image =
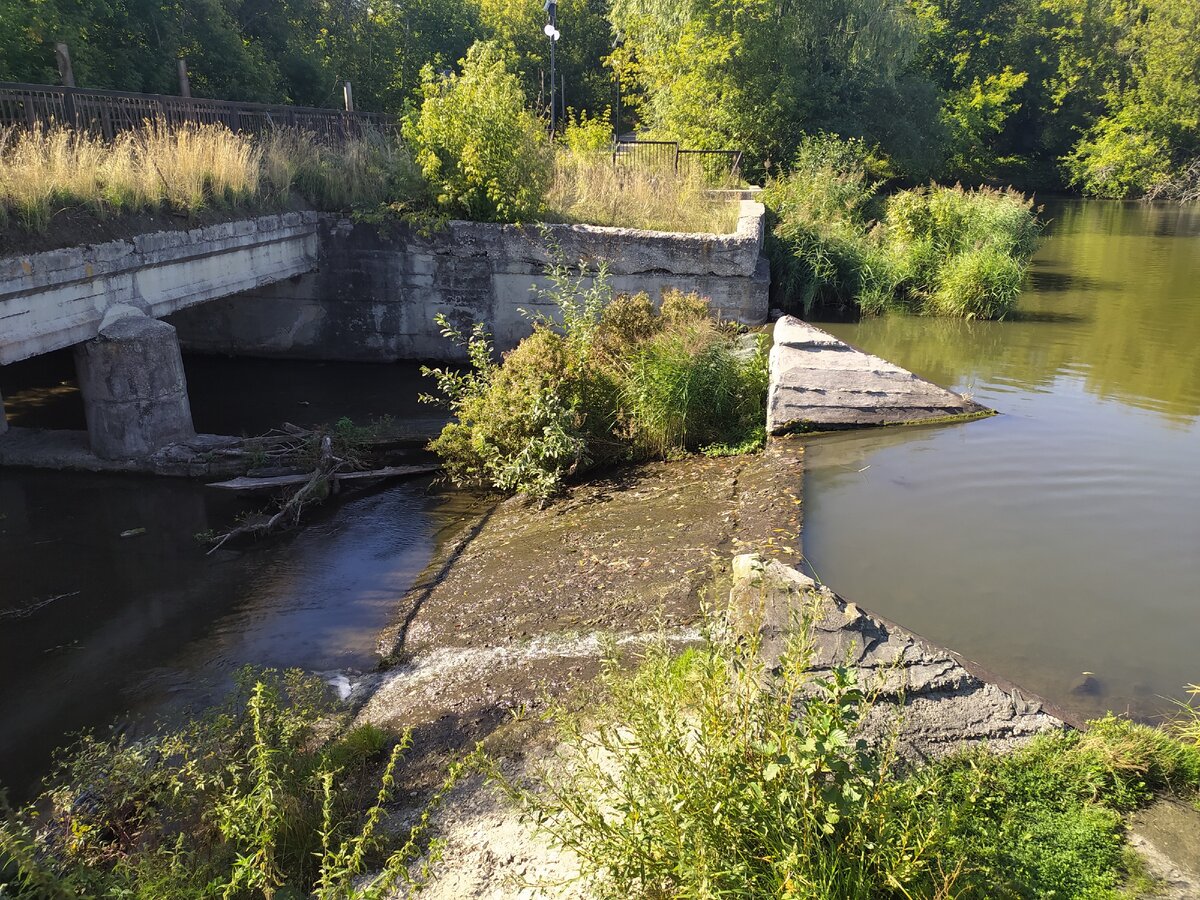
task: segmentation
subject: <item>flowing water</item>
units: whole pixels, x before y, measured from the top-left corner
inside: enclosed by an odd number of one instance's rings
[[[470,505],[462,496],[429,492],[427,483],[402,484],[355,496],[343,505],[318,512],[297,535],[207,557],[195,535],[227,528],[248,503],[183,479],[0,470],[0,782],[24,796],[67,733],[120,721],[136,727],[136,713],[207,704],[227,691],[233,673],[243,665],[298,667],[316,671],[368,669],[375,665],[375,643],[400,597],[429,560],[441,531],[454,525]],[[386,413],[405,420],[431,413],[415,404],[419,380],[414,366],[345,365],[200,358],[186,360],[196,425],[204,431],[260,433],[286,419],[305,425],[350,416],[361,422]],[[6,372],[5,394],[14,424],[81,428],[82,412],[68,357],[50,358]]]
[[[1200,253],[1200,210],[1076,202],[1051,209],[1054,225],[1014,321],[986,323],[889,318],[827,327],[846,339],[998,409],[1000,417],[968,424],[821,437],[810,445],[804,545],[818,574],[844,594],[1085,715],[1110,707],[1150,714],[1200,675]],[[462,519],[466,501],[405,484],[365,495],[319,515],[292,537],[206,558],[195,534],[228,526],[243,504],[186,480],[0,470],[0,782],[25,793],[66,733],[167,704],[201,703],[221,693],[235,668],[247,663],[325,670],[371,667],[376,637],[399,596],[429,559],[441,531]],[[360,422],[385,413],[405,421],[430,415],[416,404],[416,367],[205,359],[187,359],[192,408],[201,431],[258,433],[287,420],[303,425],[349,416]],[[68,354],[0,369],[1,385],[13,424],[82,428],[82,412]]]
[[[1012,321],[970,322],[891,317],[823,326],[845,340],[1000,411],[998,417],[966,424],[820,437],[808,446],[804,546],[812,569],[835,590],[1084,716],[1112,709],[1153,717],[1200,674],[1200,208],[1069,201],[1046,209],[1052,224]]]

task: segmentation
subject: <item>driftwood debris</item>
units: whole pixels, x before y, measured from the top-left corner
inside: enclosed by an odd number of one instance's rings
[[[254,518],[245,522],[217,538],[208,552],[210,555],[234,538],[269,534],[282,525],[296,525],[305,507],[328,496],[336,486],[333,477],[348,462],[334,455],[332,440],[327,434],[321,440],[317,466],[309,475],[303,476],[304,482],[281,506],[273,515]]]
[[[259,477],[241,476],[224,481],[211,483],[206,486],[216,489],[241,493],[266,493],[293,486],[305,484],[310,480],[311,474],[287,474],[277,476]],[[422,476],[436,473],[440,468],[435,465],[407,465],[386,467],[366,471],[336,472],[331,477],[336,484],[351,482]]]

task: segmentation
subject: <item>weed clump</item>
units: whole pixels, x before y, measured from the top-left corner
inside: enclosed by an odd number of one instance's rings
[[[883,194],[886,170],[862,143],[822,136],[806,139],[789,173],[770,181],[763,196],[773,219],[767,250],[773,268],[773,290],[781,304],[790,304],[807,314],[815,308],[854,308],[867,315],[893,310],[969,318],[1002,319],[1015,305],[1029,260],[1037,247],[1042,227],[1032,201],[1011,190],[931,186]]]
[[[587,885],[597,897],[869,898],[1006,897],[1116,898],[1144,872],[1125,842],[1124,814],[1166,791],[1193,798],[1200,792],[1200,748],[1181,732],[1156,729],[1111,716],[1091,724],[1089,731],[1049,733],[1004,756],[981,748],[920,766],[901,762],[894,730],[878,727],[889,716],[871,715],[879,698],[847,668],[812,670],[811,623],[800,614],[781,658],[769,665],[759,656],[757,637],[734,637],[722,616],[708,616],[701,645],[676,656],[662,638],[644,653],[635,669],[613,656],[604,669],[589,714],[554,708],[562,750],[551,764],[525,782],[497,780],[556,844],[577,853]]]
[[[573,275],[560,261],[548,272],[552,287],[541,294],[558,315],[534,315],[533,333],[496,363],[488,334],[479,325],[467,336],[441,317],[442,333],[466,347],[470,369],[424,369],[424,373],[436,379],[441,397],[424,400],[447,402],[456,418],[431,445],[455,483],[548,499],[573,475],[600,465],[670,456],[716,444],[748,450],[761,446],[768,377],[765,340],[760,335],[739,335],[736,329],[710,318],[707,300],[693,293],[665,292],[659,313],[645,294],[613,298],[605,268]]]
[[[295,671],[243,671],[237,692],[226,704],[182,725],[143,739],[86,737],[60,754],[46,791],[36,802],[0,821],[0,887],[30,897],[229,898],[307,896],[330,900],[378,898],[419,877],[411,866],[427,848],[428,813],[385,854],[380,825],[387,804],[394,798],[397,767],[411,740],[406,733],[397,739],[369,724],[336,733],[337,721],[321,680]],[[434,803],[457,778],[462,765],[453,767]],[[367,878],[368,865],[379,873]]]

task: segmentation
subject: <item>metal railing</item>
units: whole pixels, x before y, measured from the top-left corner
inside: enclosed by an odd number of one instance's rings
[[[619,141],[614,145],[612,153],[614,163],[626,162],[647,168],[666,170],[684,174],[699,174],[709,178],[736,178],[740,171],[742,152],[734,150],[697,150],[681,149],[676,141]]]
[[[181,125],[223,124],[234,131],[258,133],[280,127],[296,128],[329,137],[344,137],[358,133],[367,125],[382,127],[391,123],[389,117],[377,113],[208,99],[43,85],[0,82],[0,127],[33,128],[58,125],[92,133],[111,140],[120,132],[143,127],[147,122],[171,128]]]

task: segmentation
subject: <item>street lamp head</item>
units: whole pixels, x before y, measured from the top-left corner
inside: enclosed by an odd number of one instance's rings
[[[544,26],[543,31],[551,41],[557,42],[561,38],[561,34],[551,23]]]

